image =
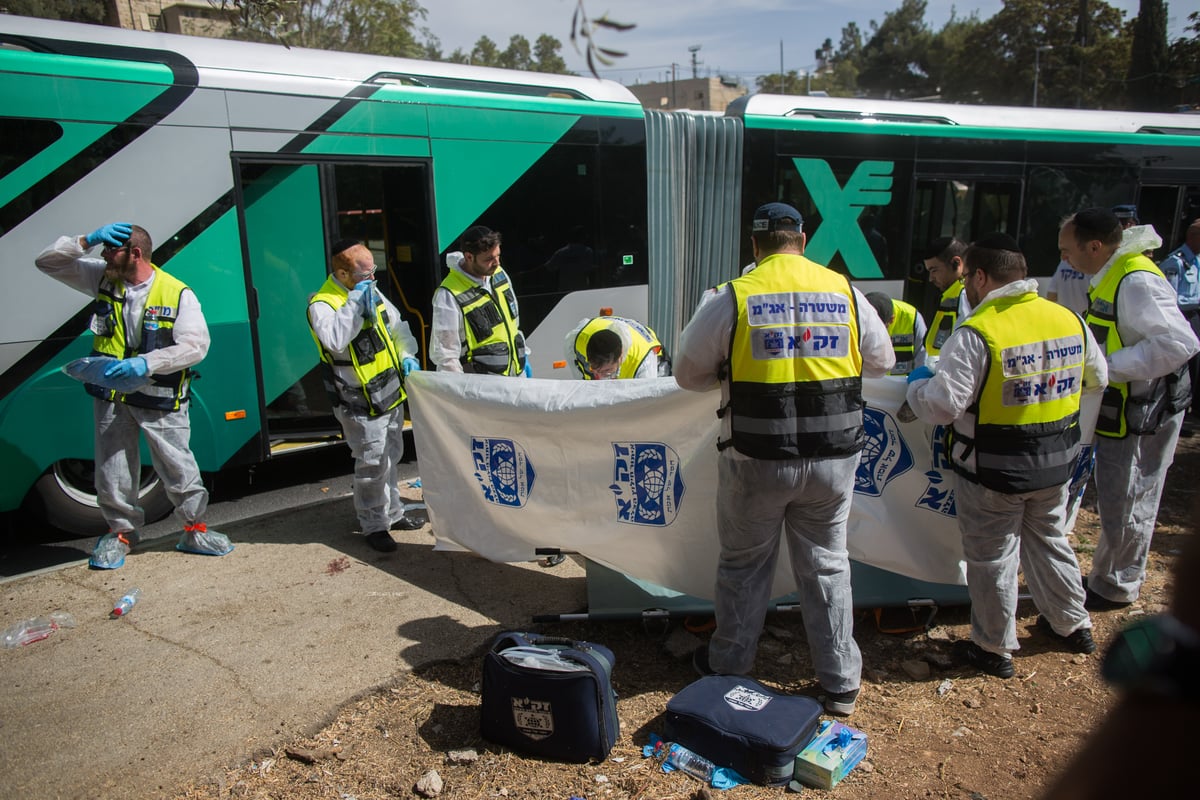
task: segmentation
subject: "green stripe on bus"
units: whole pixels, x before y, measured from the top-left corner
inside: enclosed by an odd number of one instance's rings
[[[113,129],[114,125],[64,122],[59,124],[62,136],[0,178],[0,207],[7,204]],[[7,124],[15,124],[10,120]]]

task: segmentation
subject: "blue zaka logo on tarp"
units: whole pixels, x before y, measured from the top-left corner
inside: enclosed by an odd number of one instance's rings
[[[662,443],[650,442],[613,442],[614,456],[614,481],[610,488],[614,493],[617,505],[617,517],[620,522],[644,525],[663,526],[671,524],[677,516],[679,505],[685,490],[680,469],[680,459],[672,448]]]
[[[487,501],[497,505],[520,508],[524,506],[534,483],[535,472],[522,447],[510,439],[472,437],[471,446],[476,478],[479,482]]]
[[[915,507],[932,511],[950,517],[956,516],[954,493],[954,483],[946,480],[946,475],[953,470],[945,446],[946,427],[938,425],[933,428],[931,436],[932,469],[925,473],[928,483],[925,492],[915,503]]]
[[[866,440],[855,478],[854,492],[873,497],[879,497],[888,483],[897,477],[913,468],[915,461],[911,451],[901,435],[898,424],[889,413],[866,406],[863,415],[864,429]]]

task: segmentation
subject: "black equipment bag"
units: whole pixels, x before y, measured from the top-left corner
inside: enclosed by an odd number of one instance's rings
[[[481,694],[481,734],[484,739],[524,753],[562,761],[579,762],[606,758],[617,739],[619,728],[615,693],[610,685],[614,654],[607,648],[598,644],[531,633],[507,632],[499,634],[484,658]]]
[[[782,695],[745,676],[707,676],[685,687],[668,702],[665,715],[665,738],[691,749],[719,766],[731,768],[748,780],[761,785],[783,785],[792,780],[795,757],[813,738],[823,708],[812,697]]]

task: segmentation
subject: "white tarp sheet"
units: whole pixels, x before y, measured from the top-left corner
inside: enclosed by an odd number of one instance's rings
[[[631,577],[711,601],[719,548],[715,525],[716,451],[718,392],[696,393],[680,390],[672,379],[584,382],[419,372],[409,376],[410,407],[425,500],[439,546],[455,543],[496,562],[515,562],[536,559],[535,548],[550,547],[578,553]],[[867,446],[863,453],[849,526],[848,545],[852,559],[906,576],[935,583],[966,584],[961,547],[953,510],[953,474],[940,455],[941,430],[919,422],[899,423],[895,413],[903,401],[905,382],[901,377],[865,381]],[[780,559],[772,596],[783,596],[795,589],[785,557]]]

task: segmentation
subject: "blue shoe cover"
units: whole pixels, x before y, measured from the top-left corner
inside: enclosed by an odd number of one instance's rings
[[[202,555],[219,556],[226,555],[234,549],[228,537],[216,531],[202,530],[198,527],[190,531],[185,530],[176,546],[178,551]]]
[[[118,569],[124,565],[126,556],[130,551],[130,547],[113,533],[107,533],[98,540],[89,561],[89,567],[96,569]]]

